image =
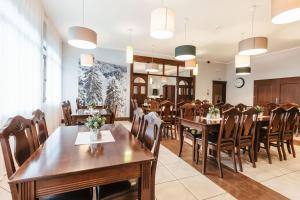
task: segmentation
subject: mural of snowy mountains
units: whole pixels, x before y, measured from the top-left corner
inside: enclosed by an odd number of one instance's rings
[[[126,87],[128,74],[126,66],[117,65],[100,61],[95,61],[95,65],[91,67],[79,66],[78,95],[81,101],[87,103],[94,101],[101,105],[107,105],[112,108],[117,104],[117,116],[120,117],[128,116],[127,109],[128,96],[129,92],[129,88]]]

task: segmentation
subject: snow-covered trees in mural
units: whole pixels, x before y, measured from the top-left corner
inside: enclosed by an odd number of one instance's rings
[[[96,61],[93,67],[88,67],[80,66],[79,79],[79,96],[80,100],[86,103],[92,101],[96,101],[99,105],[104,104],[110,107],[117,105],[117,116],[128,116],[128,111],[126,102],[128,102],[129,90],[126,86],[128,85],[127,80],[127,67],[104,62],[100,61]]]

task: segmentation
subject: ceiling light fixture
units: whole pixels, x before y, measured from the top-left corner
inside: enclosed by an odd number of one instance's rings
[[[235,67],[238,68],[245,67],[249,67],[250,65],[250,56],[238,55],[236,55],[235,58]]]
[[[272,0],[271,5],[272,23],[275,24],[285,24],[294,22],[300,20],[300,0]]]
[[[129,44],[126,48],[126,62],[130,64],[134,63],[133,62],[133,58],[134,54],[133,47],[130,45]],[[132,29],[129,29],[130,44],[132,44]]]
[[[250,66],[248,67],[244,67],[236,68],[236,75],[250,75],[251,73],[251,67]]]
[[[172,10],[168,8],[163,6],[163,0],[162,0],[161,4],[162,6],[161,7],[156,9],[151,12],[151,17],[150,32],[150,36],[156,39],[168,39],[172,37],[173,37],[175,28],[175,14]]]
[[[192,45],[182,45],[175,48],[175,58],[178,60],[185,61],[194,59],[196,56],[196,47]],[[187,19],[185,19],[185,40],[186,42],[187,34]]]
[[[84,27],[78,26],[73,26],[69,28],[68,33],[68,44],[69,44],[75,47],[85,49],[93,49],[97,47],[97,33],[91,29]],[[82,2],[82,9],[83,7],[82,14],[82,22],[83,26],[84,26],[85,20],[84,15],[84,0]]]
[[[252,18],[251,33],[252,37],[250,38],[245,39],[239,42],[239,55],[250,55],[248,56],[256,55],[264,53],[268,51],[268,39],[265,37],[253,37],[254,23],[254,18],[255,14],[256,6],[253,6],[252,9]]]
[[[94,64],[94,56],[91,54],[81,54],[80,57],[80,64],[81,66],[92,67]]]
[[[198,75],[198,67],[199,67],[197,63],[196,66],[193,70],[193,75],[196,76]]]
[[[195,58],[190,60],[185,61],[185,69],[192,70],[194,70],[196,67],[197,62]]]
[[[152,61],[151,63],[147,63],[145,67],[145,71],[151,73],[160,71],[159,70],[159,66],[158,64],[153,62],[154,58],[153,57],[154,57],[154,53],[153,52],[154,46],[152,45]]]

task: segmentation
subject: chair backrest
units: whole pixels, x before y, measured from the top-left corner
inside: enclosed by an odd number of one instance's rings
[[[131,99],[131,101],[132,109],[135,110],[138,108],[137,101],[136,99]]]
[[[285,103],[287,104],[283,104],[280,106],[286,109],[289,109],[293,107],[299,108],[299,105],[295,103]]]
[[[132,123],[131,132],[135,137],[138,137],[138,139],[142,140],[141,128],[142,128],[144,117],[143,109],[141,108],[137,108],[134,112]]]
[[[151,169],[151,183],[154,188],[155,181],[155,177],[157,162],[160,144],[163,125],[162,126],[162,121],[159,117],[157,113],[153,112],[151,112],[144,116],[144,123],[142,131],[143,133],[143,143],[147,149],[148,148],[152,152],[155,158],[156,159],[152,162]]]
[[[272,110],[276,109],[275,108],[279,107],[279,105],[275,103],[267,103],[265,107],[264,105],[264,114],[266,115],[270,115]]]
[[[258,111],[253,107],[250,108],[242,112],[242,116],[240,121],[240,125],[238,133],[238,145],[241,141],[242,140],[247,140],[247,142],[249,142],[253,143],[255,138],[256,124],[257,123]]]
[[[115,120],[117,111],[117,105],[111,105],[110,107],[109,105],[109,109],[111,110],[112,115],[111,116],[110,123],[113,124]]]
[[[72,125],[72,113],[71,106],[69,101],[65,101],[63,102],[62,103],[62,108],[64,120],[64,122],[66,126],[71,125]]]
[[[194,118],[196,115],[196,106],[194,104],[190,103],[187,103],[183,105],[180,108],[180,116],[181,118],[190,119],[194,119]]]
[[[213,106],[212,105],[207,103],[203,103],[200,107],[201,112],[200,110],[200,116],[205,117],[206,117],[209,111],[209,108]]]
[[[33,125],[36,129],[37,137],[39,145],[43,144],[49,136],[48,133],[45,117],[44,111],[43,113],[39,108],[32,113],[33,116],[31,120],[32,120]]]
[[[231,108],[235,107],[234,106],[228,103],[226,103],[220,106],[221,110],[220,108],[220,111],[222,115],[223,113]]]
[[[227,110],[223,113],[222,120],[219,131],[218,141],[218,145],[220,145],[224,143],[229,143],[227,144],[236,146],[235,145],[237,134],[238,129],[241,116],[241,112],[236,109],[234,107]]]
[[[204,100],[203,99],[202,104],[209,104],[209,100]]]
[[[287,135],[291,135],[289,136],[293,137],[293,134],[297,131],[299,124],[299,109],[296,107],[292,107],[287,110],[285,118],[285,123],[284,127],[283,136]]]
[[[268,136],[271,135],[277,134],[281,135],[282,132],[284,127],[284,119],[286,112],[286,110],[285,109],[281,107],[277,107],[271,111],[270,119],[268,129]]]
[[[241,112],[245,111],[247,109],[247,105],[243,104],[244,103],[240,103],[236,105],[235,108]]]
[[[197,105],[201,105],[202,104],[201,100],[197,99],[195,101],[196,106]]]
[[[77,110],[80,109],[87,109],[87,106],[81,103],[83,102],[78,98],[76,98],[76,102]]]
[[[155,112],[159,109],[159,102],[158,102],[154,100],[151,100],[148,102],[150,111],[151,113],[152,111]]]
[[[174,119],[173,114],[174,104],[170,101],[164,100],[166,101],[163,101],[160,105],[160,112],[161,110],[160,115],[161,119],[165,122],[170,122]]]

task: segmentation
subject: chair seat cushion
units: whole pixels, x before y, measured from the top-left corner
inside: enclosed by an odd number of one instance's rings
[[[54,195],[49,196],[41,198],[38,199],[41,200],[92,200],[92,197],[93,193],[92,188],[87,188],[89,189],[85,189],[71,192],[65,193]]]
[[[136,191],[138,186],[137,185],[137,184],[132,185],[130,181],[120,181],[122,182],[118,182],[101,186],[98,186],[96,189],[100,200],[101,199],[112,199],[130,192]]]

